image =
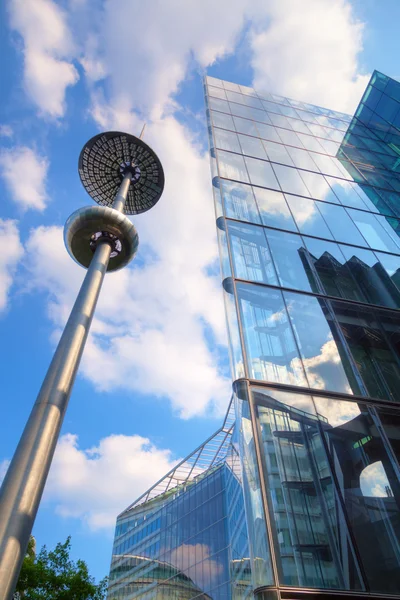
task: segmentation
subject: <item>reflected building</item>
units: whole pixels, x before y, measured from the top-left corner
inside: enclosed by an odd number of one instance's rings
[[[234,395],[223,428],[118,517],[108,599],[188,598],[293,600],[305,597],[400,597],[400,232],[400,83],[375,71],[354,116],[206,76],[205,85],[213,189],[229,341]]]

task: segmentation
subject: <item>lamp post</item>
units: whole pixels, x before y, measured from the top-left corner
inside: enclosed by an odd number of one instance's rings
[[[0,600],[11,600],[13,595],[51,463],[84,347],[88,334],[105,274],[122,268],[135,256],[138,246],[138,237],[135,227],[125,215],[139,214],[152,208],[161,196],[164,185],[164,176],[161,163],[149,146],[134,136],[118,132],[108,132],[94,137],[84,146],[79,159],[79,172],[83,186],[100,206],[90,206],[79,209],[70,216],[65,225],[64,232],[65,245],[72,258],[87,270],[84,280],[8,470],[0,491]]]

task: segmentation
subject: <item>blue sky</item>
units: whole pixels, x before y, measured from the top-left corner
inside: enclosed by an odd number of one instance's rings
[[[0,47],[3,63],[0,109],[0,172],[1,212],[0,301],[2,408],[0,447],[0,476],[4,473],[47,368],[60,331],[65,322],[84,273],[65,253],[61,231],[66,218],[78,207],[92,203],[78,180],[77,161],[82,145],[100,130],[119,129],[138,134],[146,120],[146,141],[153,146],[164,165],[166,184],[164,196],[152,211],[134,219],[140,238],[139,254],[129,268],[107,277],[62,432],[62,436],[34,530],[38,544],[53,545],[71,533],[74,556],[85,559],[96,578],[108,573],[115,516],[180,459],[218,428],[231,391],[209,174],[202,83],[204,73],[349,112],[354,110],[374,67],[394,77],[400,77],[397,26],[400,15],[399,0],[302,0],[206,0],[201,3],[167,0],[148,3],[125,0],[92,1],[88,0],[11,0],[2,5]]]

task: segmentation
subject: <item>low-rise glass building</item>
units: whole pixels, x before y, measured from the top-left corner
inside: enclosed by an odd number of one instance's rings
[[[118,518],[108,599],[147,598],[284,599],[330,596],[378,597],[384,595],[400,597],[400,376],[400,159],[400,83],[375,71],[354,116],[210,77],[205,82],[213,189],[229,337],[234,397],[222,429]]]

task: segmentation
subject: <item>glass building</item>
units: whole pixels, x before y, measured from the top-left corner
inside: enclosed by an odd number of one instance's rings
[[[205,82],[213,189],[229,338],[234,395],[223,428],[118,517],[110,579],[109,600],[137,598],[288,599],[323,596],[367,597],[400,596],[400,176],[400,83],[375,71],[354,116],[210,77]]]

